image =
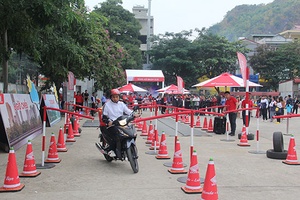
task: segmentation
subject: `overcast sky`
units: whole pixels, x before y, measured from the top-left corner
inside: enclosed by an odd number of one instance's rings
[[[245,4],[267,4],[273,2],[273,0],[151,0],[151,14],[154,18],[154,35],[163,34],[166,32],[172,32],[177,33],[183,30],[188,30],[198,28],[200,29],[204,27],[208,28],[213,25],[219,22],[223,19],[227,12],[234,8],[235,6]],[[140,5],[148,9],[148,0],[123,0],[123,7],[131,12],[133,6]],[[91,9],[96,5],[106,0],[85,0],[87,6]]]

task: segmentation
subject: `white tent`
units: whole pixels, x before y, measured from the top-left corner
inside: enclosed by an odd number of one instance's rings
[[[162,87],[164,87],[164,84],[165,78],[162,72],[162,70],[140,70],[126,69],[125,71],[126,73],[127,83],[129,83],[129,81],[134,82],[162,82]]]

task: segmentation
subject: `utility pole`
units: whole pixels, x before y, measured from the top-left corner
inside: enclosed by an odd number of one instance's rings
[[[150,35],[151,19],[150,21],[151,17],[151,0],[148,0],[148,9],[147,24],[147,56],[146,54],[147,58],[147,62],[146,60],[147,66],[148,67],[149,65],[149,56],[148,52],[150,49]]]

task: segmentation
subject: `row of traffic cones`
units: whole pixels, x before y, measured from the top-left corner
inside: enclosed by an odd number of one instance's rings
[[[202,193],[201,199],[218,199],[217,187],[216,183],[214,165],[212,158],[209,162],[208,168],[207,170],[205,182],[203,187],[201,187],[199,170],[196,151],[193,152],[193,153],[189,171],[187,180],[185,186],[181,188],[185,193]],[[182,154],[179,141],[177,138],[175,145],[175,150],[172,165],[168,171],[173,174],[185,174],[188,172],[184,168],[184,166],[182,158]],[[162,132],[161,136],[161,140],[158,153],[156,156],[157,159],[170,159],[167,149],[166,141],[165,132]],[[153,134],[151,134],[153,127],[151,122],[149,128],[148,136]],[[154,135],[157,135],[157,130],[154,131]],[[157,138],[157,136],[152,137]]]
[[[4,180],[4,185],[0,188],[0,192],[13,192],[20,191],[26,186],[20,183],[19,177],[36,177],[42,173],[37,171],[33,151],[32,144],[30,140],[28,140],[23,169],[23,171],[19,176],[17,165],[15,153],[12,147],[9,152],[6,173]],[[54,133],[52,133],[50,140],[50,144],[47,158],[44,163],[58,163],[62,160],[58,156],[58,152],[67,152],[66,143],[65,145],[63,129],[61,128],[59,129],[58,144],[56,141]],[[67,119],[67,122],[64,127],[65,130],[68,129],[68,134],[66,142],[75,142],[74,133],[70,119]],[[78,118],[75,118],[73,123],[75,128],[73,128],[78,130]],[[79,135],[75,131],[75,135]]]
[[[206,130],[208,132],[213,132],[213,120],[211,117],[208,122],[206,117],[204,117],[203,126],[201,125],[200,116],[198,115],[196,119],[195,126],[195,128],[201,128],[202,130]],[[189,124],[190,122],[190,116],[187,115],[184,117],[185,116],[181,116],[181,121],[186,124]]]

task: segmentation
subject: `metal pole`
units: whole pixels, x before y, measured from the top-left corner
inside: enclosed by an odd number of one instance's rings
[[[151,15],[151,0],[148,0],[148,9],[147,24],[147,56],[146,54],[147,58],[147,62],[146,60],[147,65],[149,65],[149,56],[148,52],[150,49],[150,25],[151,23],[150,19]]]

